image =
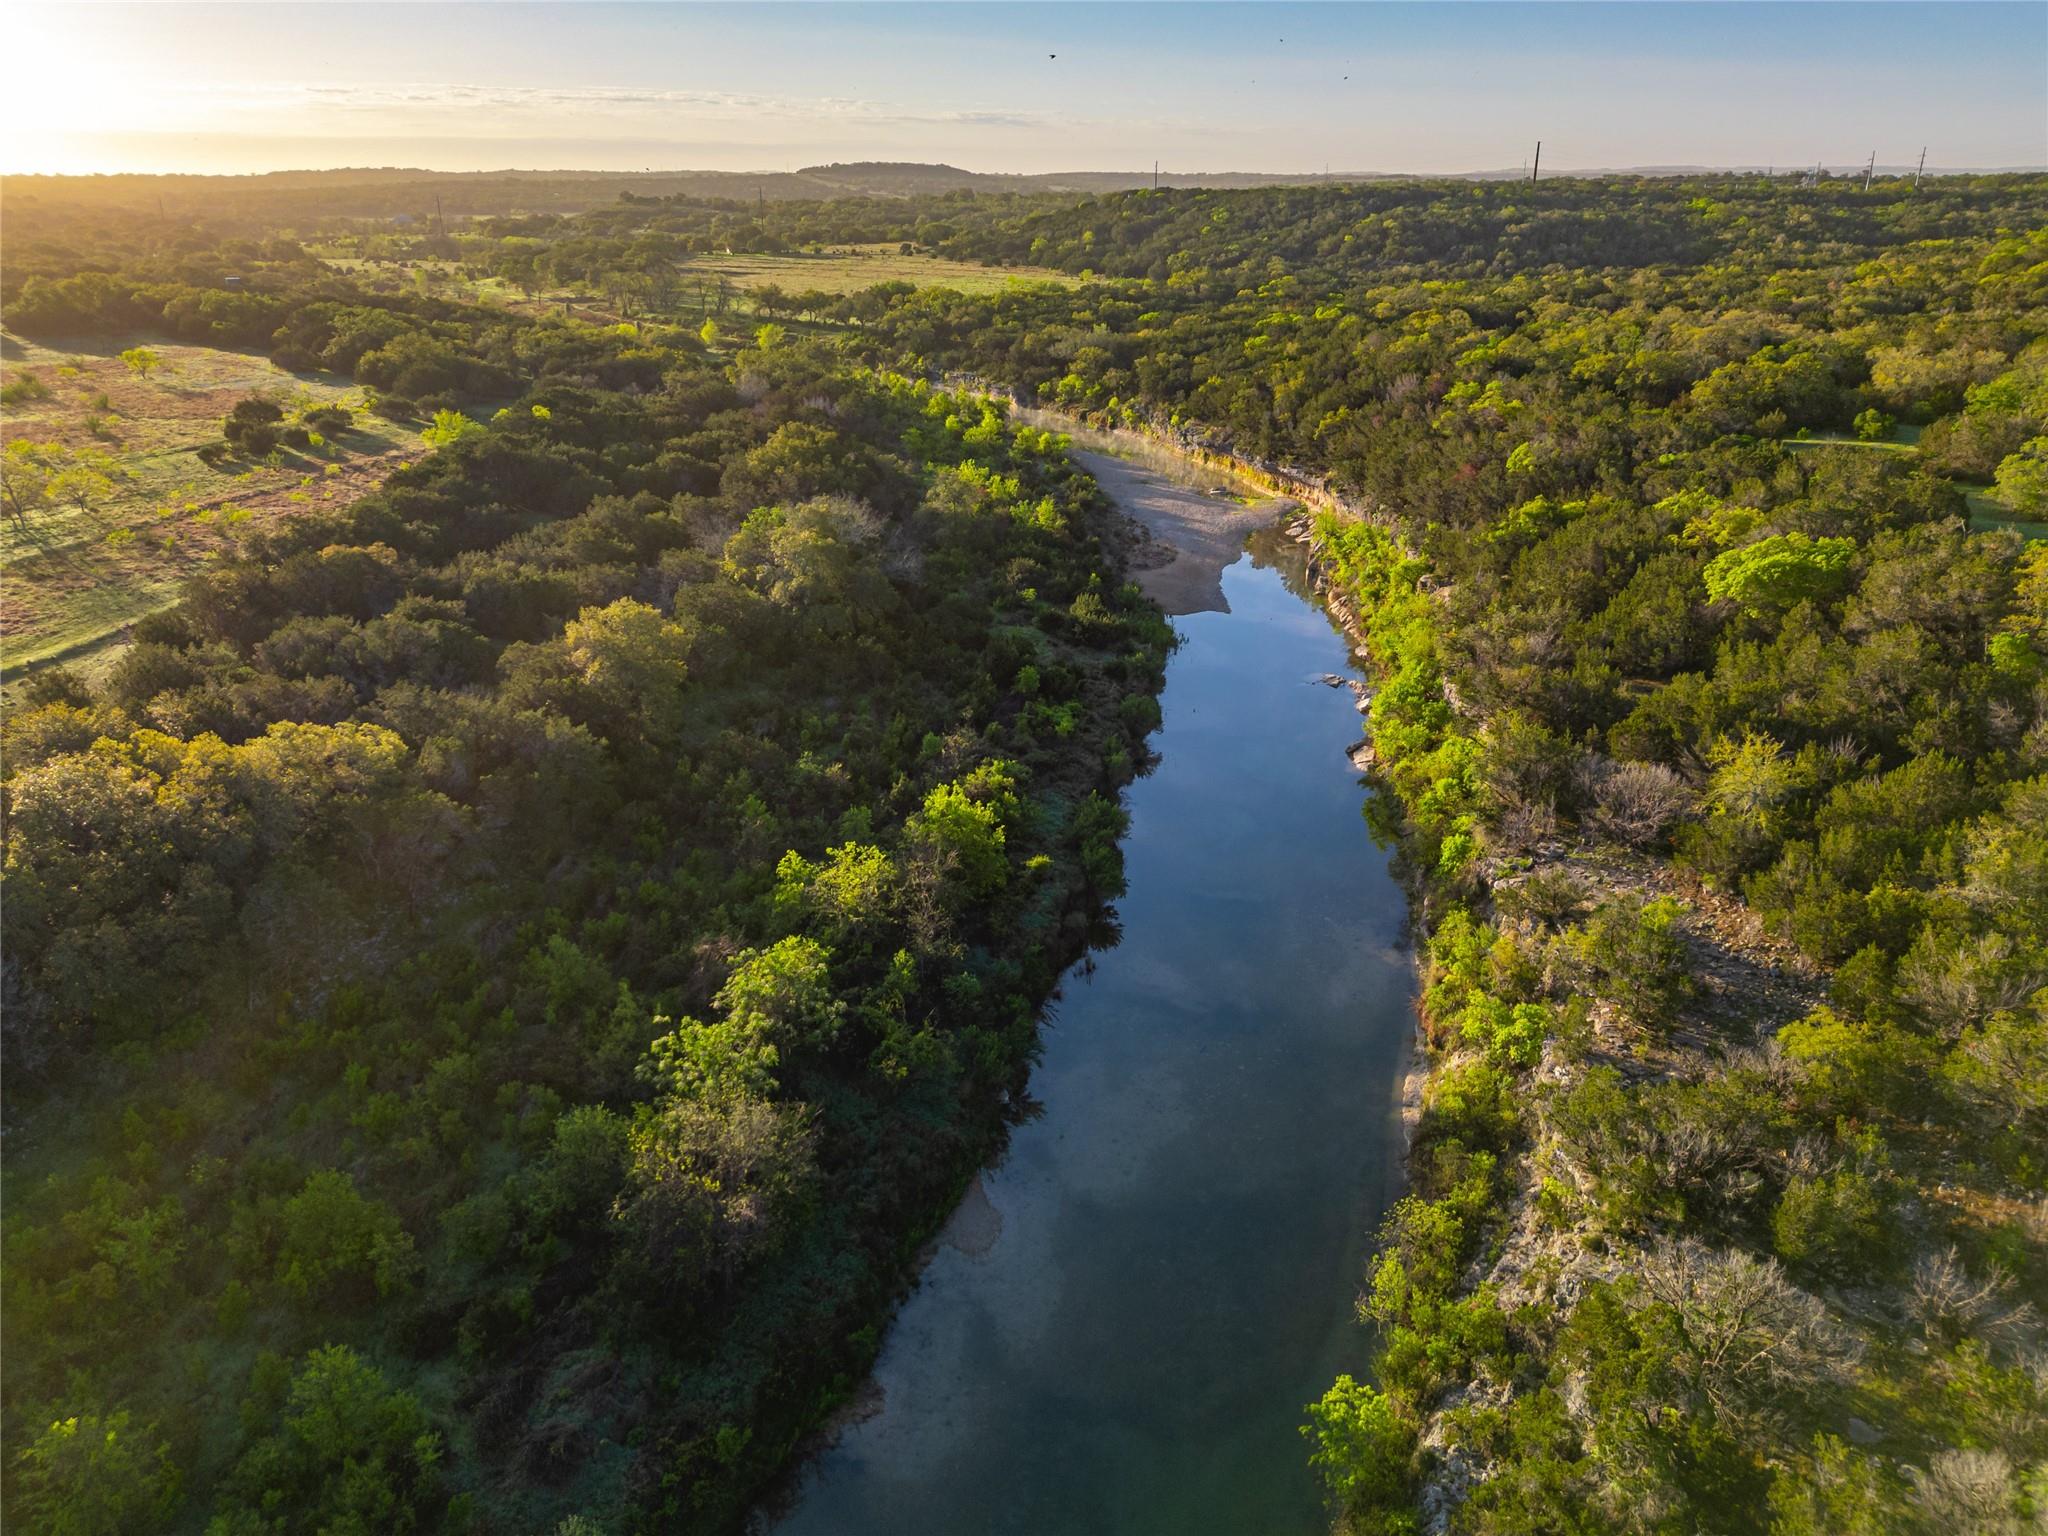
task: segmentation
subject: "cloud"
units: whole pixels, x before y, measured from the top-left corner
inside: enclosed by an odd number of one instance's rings
[[[672,127],[676,124],[771,121],[825,128],[942,128],[1027,131],[1083,127],[1074,118],[1025,109],[914,107],[854,97],[800,97],[713,90],[618,87],[513,86],[458,82],[284,84],[254,82],[172,92],[215,124],[240,118],[305,125],[324,122],[360,130],[371,117],[393,126],[483,118],[502,131],[565,120]]]

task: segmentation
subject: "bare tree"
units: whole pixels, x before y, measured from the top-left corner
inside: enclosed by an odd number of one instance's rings
[[[2014,1282],[2004,1271],[1993,1267],[1983,1278],[1970,1275],[1953,1244],[1942,1254],[1923,1254],[1915,1263],[1909,1302],[1910,1311],[1929,1338],[1952,1343],[1969,1336],[2005,1342],[2025,1334],[2034,1319],[2031,1304],[2013,1299]]]
[[[1772,1417],[1775,1401],[1787,1393],[1842,1378],[1858,1356],[1858,1342],[1835,1324],[1820,1301],[1787,1280],[1775,1260],[1759,1260],[1743,1252],[1718,1250],[1688,1238],[1662,1241],[1644,1257],[1641,1272],[1644,1294],[1673,1309],[1692,1386],[1724,1419],[1754,1422]]]

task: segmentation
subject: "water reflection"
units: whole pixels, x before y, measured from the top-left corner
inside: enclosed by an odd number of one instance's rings
[[[1401,894],[1358,821],[1364,790],[1343,754],[1359,730],[1352,692],[1312,681],[1351,668],[1346,646],[1306,594],[1299,548],[1268,532],[1223,576],[1229,611],[1176,620],[1185,641],[1169,664],[1157,769],[1133,786],[1121,943],[1067,977],[1030,1090],[1041,1112],[1015,1126],[1004,1160],[972,1188],[880,1352],[871,1406],[809,1470],[779,1533],[1122,1533],[1318,1532],[1324,1527],[1298,1431],[1302,1407],[1337,1371],[1361,1366],[1364,1341],[1350,1320],[1370,1231],[1397,1186],[1399,1147],[1395,1098],[1412,1016]]]

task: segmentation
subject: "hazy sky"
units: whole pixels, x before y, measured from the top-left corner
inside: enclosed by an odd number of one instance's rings
[[[1910,163],[1926,143],[1931,166],[2036,166],[2048,161],[2048,2],[2002,4],[1027,5],[193,4],[9,6],[9,65],[0,92],[0,163],[7,170],[236,172],[349,165],[491,168],[781,168],[837,159],[941,160],[981,170],[1132,169],[1158,161],[1179,170],[1472,170],[1518,165],[1539,136],[1546,166],[1848,162]]]

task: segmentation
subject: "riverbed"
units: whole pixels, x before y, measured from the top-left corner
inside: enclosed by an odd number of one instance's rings
[[[1326,1527],[1300,1431],[1304,1408],[1341,1371],[1362,1369],[1368,1343],[1353,1313],[1372,1232],[1401,1181],[1400,1088],[1414,1020],[1402,893],[1361,818],[1367,790],[1344,754],[1359,738],[1350,649],[1307,591],[1299,548],[1241,506],[1216,496],[1210,520],[1230,535],[1170,579],[1197,595],[1174,621],[1183,641],[1168,665],[1156,769],[1132,785],[1120,942],[1070,972],[1050,1013],[1030,1090],[1037,1112],[1014,1131],[1003,1159],[971,1188],[885,1338],[864,1405],[806,1467],[779,1536],[1051,1536],[1099,1532],[1130,1536],[1313,1535]],[[1115,481],[1115,491],[1139,515],[1145,488]]]

